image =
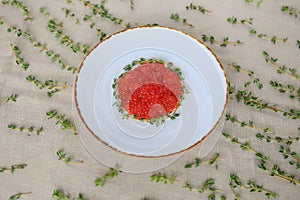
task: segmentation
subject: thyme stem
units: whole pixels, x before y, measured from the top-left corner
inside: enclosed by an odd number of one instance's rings
[[[237,118],[233,116],[229,113],[228,112],[225,116],[225,120],[230,122],[235,123],[241,126],[242,127],[246,127],[251,129],[255,129],[263,131],[265,133],[269,133],[274,134],[275,132],[275,131],[269,128],[267,128],[256,126],[252,123],[254,122],[249,120],[248,123],[243,121],[238,120]]]
[[[17,27],[12,25],[5,20],[4,20],[2,16],[0,16],[0,25],[6,24],[4,25],[8,26],[7,31],[8,32],[13,32],[19,37],[22,35],[29,40],[33,47],[40,49],[40,52],[44,52],[46,56],[50,58],[52,62],[57,62],[61,67],[61,69],[67,69],[67,70],[72,72],[73,73],[77,72],[77,68],[71,66],[67,64],[61,59],[60,55],[47,48],[47,44],[39,42],[27,31],[24,31]]]
[[[188,23],[186,18],[181,18],[178,13],[174,13],[176,14],[171,14],[170,19],[171,19],[177,22],[181,21],[182,23],[190,27],[193,27],[193,25],[189,23]]]
[[[63,33],[63,27],[62,22],[60,22],[53,18],[49,12],[47,12],[45,7],[41,7],[40,10],[40,12],[49,18],[48,23],[48,29],[50,32],[55,34],[55,38],[60,39],[60,43],[69,47],[75,53],[79,52],[85,55],[89,52],[90,46],[86,45],[87,44],[74,43],[74,41],[68,36]]]
[[[237,24],[239,24],[246,25],[244,24],[253,25],[253,21],[254,19],[252,18],[239,20],[238,22],[238,19],[235,17],[229,17],[231,18],[227,18],[227,22],[228,22],[234,25]]]
[[[291,16],[294,16],[295,18],[299,18],[298,17],[300,14],[300,9],[293,7],[284,5],[284,6],[281,7],[281,11],[287,13]]]
[[[247,74],[248,76],[253,78],[253,79],[252,83],[257,85],[258,88],[261,89],[263,88],[263,84],[260,81],[260,79],[254,76],[254,72],[250,70],[243,68],[241,66],[234,63],[229,64],[227,65],[231,67],[234,69],[238,72],[241,72]],[[251,84],[251,82],[248,82],[244,84],[244,87],[249,87],[247,86]]]
[[[250,180],[248,180],[247,184],[243,184],[239,178],[236,174],[232,173],[231,175],[230,173],[230,182],[229,184],[233,194],[234,194],[236,198],[238,196],[233,189],[239,187],[250,191],[251,192],[262,192],[266,195],[268,199],[271,197],[276,198],[278,196],[277,194],[272,192],[272,191],[267,190],[261,185],[256,184],[254,181]]]
[[[201,13],[203,14],[208,13],[212,13],[212,11],[208,10],[205,8],[199,5],[195,5],[192,3],[190,3],[187,7],[186,5],[186,10],[197,10]]]
[[[16,64],[22,67],[22,69],[27,70],[30,65],[28,64],[30,63],[25,62],[24,58],[21,58],[20,56],[21,52],[19,48],[20,47],[18,47],[12,43],[10,43],[11,50],[13,54]]]
[[[109,19],[112,22],[116,24],[123,25],[123,20],[114,16],[110,13],[108,11],[105,7],[104,5],[105,1],[100,4],[101,5],[91,3],[90,1],[83,0],[79,0],[87,7],[90,8],[90,9],[94,15],[99,15],[103,18]],[[126,25],[125,26],[126,28]]]
[[[71,198],[67,195],[64,194],[62,190],[54,190],[51,197],[53,198],[51,199],[60,200],[76,200],[74,199],[76,198]],[[81,193],[79,193],[77,198],[76,199],[77,200],[85,200],[85,199]]]
[[[175,175],[169,175],[169,176],[160,172],[159,172],[155,174],[153,174],[150,176],[150,180],[156,182],[161,182],[165,184],[170,183],[168,184],[173,184],[174,182],[178,182],[178,180],[177,180]]]
[[[275,36],[270,36],[266,34],[262,33],[257,33],[257,31],[256,30],[252,28],[252,29],[249,30],[249,33],[252,35],[254,35],[258,37],[259,38],[270,41],[271,42],[274,44],[276,44],[277,41],[280,40],[278,41],[283,41],[284,43],[288,40],[287,36],[286,38],[279,38]]]
[[[130,0],[130,6],[131,10],[134,10],[134,0]]]
[[[271,57],[266,51],[263,51],[262,53],[265,59],[266,63],[270,64],[271,66],[277,70],[277,73],[282,74],[283,74],[289,77],[300,81],[300,76],[298,73],[297,75],[297,70],[293,68],[288,68],[284,65],[281,65],[277,63],[278,59],[276,58]]]
[[[72,131],[74,135],[75,135],[79,134],[77,132],[76,126],[73,124],[67,119],[64,118],[67,117],[63,114],[61,115],[60,116],[56,110],[51,110],[47,112],[46,111],[46,116],[48,116],[48,119],[52,119],[52,118],[56,120],[56,124],[59,124],[62,130],[66,130],[68,129]]]
[[[270,82],[270,86],[275,89],[276,89],[281,93],[289,93],[289,98],[291,99],[295,99],[297,96],[298,101],[300,101],[300,86],[297,91],[293,85],[283,85],[283,84],[276,82],[278,81],[273,81],[271,80]]]
[[[30,75],[26,77],[26,80],[33,83],[40,89],[47,89],[48,91],[47,93],[48,97],[52,97],[53,95],[54,94],[68,88],[70,88],[73,86],[67,85],[66,81],[65,83],[60,83],[56,81],[51,80],[47,80],[43,83],[37,79],[36,78],[35,76],[31,75]]]
[[[260,6],[263,2],[263,0],[256,0],[256,6],[259,7],[260,7]],[[247,3],[252,3],[255,1],[253,0],[243,0]]]
[[[216,197],[216,192],[221,192],[221,190],[214,187],[215,181],[213,178],[208,178],[201,184],[203,185],[197,188],[193,187],[191,183],[188,181],[186,181],[183,187],[184,188],[188,189],[190,191],[196,191],[200,194],[207,193],[208,195],[208,199],[215,199]],[[224,196],[222,196],[221,199],[224,199]]]
[[[6,102],[7,102],[11,101],[16,102],[16,101],[18,97],[18,95],[17,94],[13,94],[11,95],[8,97],[7,97],[2,100],[0,98],[0,105]]]
[[[218,161],[220,158],[220,157],[219,153],[217,153],[213,155],[213,159],[212,157],[211,159],[202,161],[201,159],[197,158],[196,157],[194,162],[187,163],[184,167],[187,168],[192,168],[193,166],[196,167],[200,166],[202,164],[206,164],[213,165],[215,162],[216,166],[216,169],[218,169]]]
[[[96,178],[95,182],[94,180],[95,186],[104,186],[107,182],[109,180],[119,175],[119,173],[123,172],[119,169],[119,166],[114,167],[116,168],[109,168],[109,172],[105,173],[102,177]]]
[[[271,110],[275,112],[279,112],[283,114],[283,116],[284,116],[290,119],[299,119],[300,117],[300,111],[292,109],[291,109],[288,111],[286,111],[282,109],[276,107],[276,105],[269,105],[269,103],[262,101],[264,100],[259,99],[252,94],[252,92],[244,90],[236,90],[234,86],[233,87],[229,85],[230,89],[229,90],[229,94],[234,94],[237,102],[242,101],[244,102],[244,104],[255,108],[259,110],[266,109],[267,109]]]
[[[67,156],[67,154],[63,151],[65,150],[60,149],[62,150],[57,151],[56,153],[58,157],[58,159],[63,161],[67,164],[75,165],[77,164],[81,164],[85,161],[77,160],[73,160],[73,158],[69,156]]]
[[[28,9],[21,1],[15,0],[2,0],[2,4],[5,5],[11,5],[21,9],[23,12],[23,13],[24,18],[22,18],[26,21],[32,21],[33,19],[30,15],[30,13]]]
[[[0,172],[9,172],[13,173],[16,171],[14,170],[23,169],[28,166],[26,165],[28,164],[13,164],[15,165],[11,165],[10,168],[4,167],[0,167]]]
[[[220,47],[226,47],[228,45],[234,45],[234,46],[238,45],[243,44],[242,42],[238,40],[236,41],[229,41],[229,38],[228,37],[224,37],[223,40],[216,40],[214,36],[208,36],[204,34],[202,34],[202,40],[205,42],[209,42],[211,44],[219,44]]]
[[[38,135],[41,135],[39,134],[43,131],[43,127],[41,127],[37,129],[32,126],[28,128],[26,127],[22,127],[24,126],[17,127],[17,126],[13,124],[9,124],[8,127],[9,129],[16,130],[21,131],[19,132],[26,131],[31,133],[34,132]]]
[[[94,16],[88,15],[84,15],[83,20],[83,21],[88,22],[90,22],[89,26],[91,29],[95,29],[96,32],[98,37],[99,37],[99,40],[101,41],[108,35],[99,28],[96,28],[95,24],[96,23],[92,22],[91,21],[93,17]]]
[[[241,143],[238,139],[233,137],[227,133],[223,132],[223,136],[228,139],[231,140],[231,143],[239,145],[242,150],[245,151],[249,151],[255,154],[256,158],[261,162],[257,165],[261,170],[268,171],[270,174],[270,176],[275,176],[287,181],[295,185],[300,184],[300,179],[298,180],[296,180],[294,175],[286,175],[286,173],[280,169],[278,165],[276,164],[271,165],[269,157],[264,156],[264,155],[253,148],[251,147],[249,142]]]
[[[31,192],[21,192],[23,193],[18,193],[14,195],[10,196],[9,200],[16,200],[21,198],[21,196],[25,195],[29,195],[33,193]]]

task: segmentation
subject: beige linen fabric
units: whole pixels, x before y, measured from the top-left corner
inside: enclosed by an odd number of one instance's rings
[[[0,173],[0,199],[4,200],[19,192],[32,192],[32,194],[21,196],[25,200],[44,200],[51,199],[52,190],[61,189],[73,198],[80,192],[88,199],[117,200],[137,200],[146,197],[150,199],[207,199],[208,193],[201,194],[182,188],[186,180],[197,188],[208,178],[215,178],[215,187],[221,190],[216,196],[225,195],[229,200],[234,198],[229,186],[229,173],[236,173],[245,184],[250,179],[279,195],[277,199],[288,200],[299,199],[300,192],[299,185],[293,185],[288,182],[270,175],[257,167],[258,162],[253,153],[241,150],[239,146],[232,144],[222,136],[206,159],[210,158],[216,153],[220,154],[217,171],[214,166],[205,165],[191,169],[185,169],[184,165],[197,157],[199,148],[187,152],[171,165],[161,170],[167,174],[176,174],[179,181],[171,185],[167,184],[151,182],[149,176],[155,172],[137,174],[123,173],[107,182],[104,187],[94,187],[94,179],[103,176],[109,168],[93,158],[83,146],[78,136],[74,136],[71,131],[62,131],[55,121],[47,119],[46,112],[54,108],[73,121],[72,102],[73,89],[69,88],[56,94],[52,98],[48,98],[45,90],[40,90],[33,84],[24,79],[31,74],[42,80],[52,79],[72,85],[75,75],[65,70],[60,70],[58,63],[53,63],[24,37],[17,37],[5,30],[9,27],[5,24],[0,27],[0,100],[12,94],[18,94],[17,102],[8,102],[0,105],[0,167],[8,167],[13,164],[26,163],[27,167],[14,173]],[[273,67],[266,63],[261,53],[266,50],[272,57],[279,58],[278,62],[300,71],[300,51],[295,42],[300,39],[300,15],[297,19],[280,10],[282,5],[288,5],[300,9],[300,0],[285,1],[281,0],[263,1],[260,7],[256,6],[255,2],[247,4],[242,0],[158,1],[134,0],[134,10],[130,10],[130,0],[108,0],[105,5],[109,12],[127,22],[136,23],[140,25],[157,23],[162,26],[174,27],[202,39],[202,34],[213,35],[218,41],[228,36],[230,41],[240,40],[243,44],[235,46],[220,47],[218,44],[208,45],[217,55],[223,64],[230,83],[239,89],[243,89],[244,82],[254,80],[246,74],[237,72],[227,65],[234,62],[249,70],[253,70],[256,76],[264,86],[260,91],[253,83],[247,90],[251,90],[258,98],[287,110],[291,108],[300,110],[299,101],[289,99],[287,94],[281,94],[269,86],[269,80],[277,81],[285,85],[290,84],[296,88],[300,87],[299,81],[277,73]],[[45,1],[35,1],[23,0],[23,4],[29,9],[30,15],[34,18],[32,22],[24,22],[21,9],[11,6],[0,4],[0,16],[10,23],[30,32],[36,40],[47,44],[48,48],[60,54],[61,58],[71,66],[78,67],[84,57],[79,53],[73,53],[70,48],[63,45],[47,29],[48,18],[39,12],[39,7],[45,7],[55,19],[63,22],[63,31],[75,41],[92,46],[99,42],[95,30],[89,29],[89,23],[82,21],[84,14],[92,15],[91,11],[80,1],[74,0],[72,5],[63,0]],[[234,100],[234,96],[230,96],[227,111],[242,121],[252,120],[258,126],[271,128],[281,137],[298,137],[299,120],[288,119],[280,114],[267,110],[259,111]],[[268,156],[288,174],[293,174],[299,179],[299,171],[289,164],[278,151],[280,144],[263,142],[254,137],[258,130],[241,127],[226,121],[223,129],[243,142],[250,141],[252,147]],[[107,34],[111,34],[124,28],[98,16],[93,18],[95,25]],[[17,45],[22,52],[21,56],[31,65],[26,72],[16,64],[10,48],[10,43]],[[38,127],[43,126],[44,130],[40,136],[7,129],[8,123],[26,127],[33,126]],[[286,43],[279,41],[275,44],[251,35],[247,32],[252,27],[259,33],[263,33],[280,38],[289,37]],[[58,159],[56,152],[60,149],[64,149],[66,153],[76,159],[85,161],[80,165],[68,165]],[[237,189],[237,193],[241,195],[241,199],[266,199],[264,194]],[[233,16],[242,19],[254,18],[254,25],[229,24],[226,19]],[[170,16],[176,12],[181,17],[187,19],[194,27],[192,28],[180,22],[171,21]],[[195,10],[184,9],[192,2],[207,9],[212,13],[203,14]],[[77,25],[74,18],[66,17],[62,8],[69,8],[80,21],[81,25]],[[300,153],[299,142],[295,142],[291,147],[294,152]],[[152,167],[141,162],[137,164],[140,169]],[[91,2],[100,4],[100,0]],[[125,160],[115,162],[126,162]]]

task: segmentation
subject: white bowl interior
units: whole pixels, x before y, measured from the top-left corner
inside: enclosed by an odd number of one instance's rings
[[[188,35],[176,30],[162,27],[142,27],[127,30],[113,35],[98,45],[86,58],[82,64],[77,79],[75,90],[76,93],[75,98],[82,119],[96,137],[119,151],[140,156],[159,156],[171,154],[182,151],[198,142],[209,133],[218,121],[225,108],[227,87],[225,74],[220,64],[214,55],[201,43],[196,39]],[[158,127],[134,120],[127,119],[122,119],[113,104],[114,100],[112,87],[113,79],[123,72],[123,66],[142,57],[147,58],[156,57],[172,63],[181,69],[189,92],[185,97],[179,110],[181,116],[174,121],[169,120],[164,124]]]

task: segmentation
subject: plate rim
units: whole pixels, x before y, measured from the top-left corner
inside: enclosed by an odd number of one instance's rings
[[[144,158],[160,158],[167,157],[183,153],[187,151],[192,149],[202,143],[216,128],[220,123],[221,119],[225,112],[226,108],[228,104],[229,89],[228,84],[228,78],[223,65],[220,60],[210,47],[209,47],[202,41],[193,35],[178,29],[172,27],[164,26],[151,26],[145,25],[147,26],[138,26],[121,30],[114,33],[110,35],[92,47],[82,60],[76,72],[74,81],[73,96],[74,101],[76,110],[79,116],[81,121],[85,127],[96,139],[117,152],[123,154],[130,156]],[[158,28],[172,30],[187,36],[195,40],[202,45],[211,53],[218,63],[220,68],[223,73],[225,79],[226,87],[225,102],[222,111],[213,127],[198,141],[192,145],[182,150],[167,154],[163,155],[153,156],[155,155],[139,155],[125,152],[120,150],[99,138],[90,128],[87,124],[80,110],[77,98],[77,87],[78,77],[86,59],[96,48],[104,42],[108,40],[112,37],[127,31],[138,29],[145,29],[147,28]]]

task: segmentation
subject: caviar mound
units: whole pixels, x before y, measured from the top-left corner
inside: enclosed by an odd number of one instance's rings
[[[181,72],[178,68],[173,67],[172,63],[166,63],[162,60],[154,59],[149,59],[147,60],[142,58],[138,61],[136,60],[124,67],[125,72],[121,74],[118,78],[114,79],[113,89],[116,100],[115,104],[124,118],[132,118],[157,124],[164,121],[167,118],[175,119],[179,114],[175,113],[182,100],[185,89]]]
[[[174,93],[169,89],[165,86],[157,83],[147,83],[137,88],[131,96],[129,103],[129,107],[128,111],[129,115],[135,115],[137,119],[145,119],[150,120],[151,118],[155,118],[162,117],[166,115],[176,109],[178,104],[178,99]]]

